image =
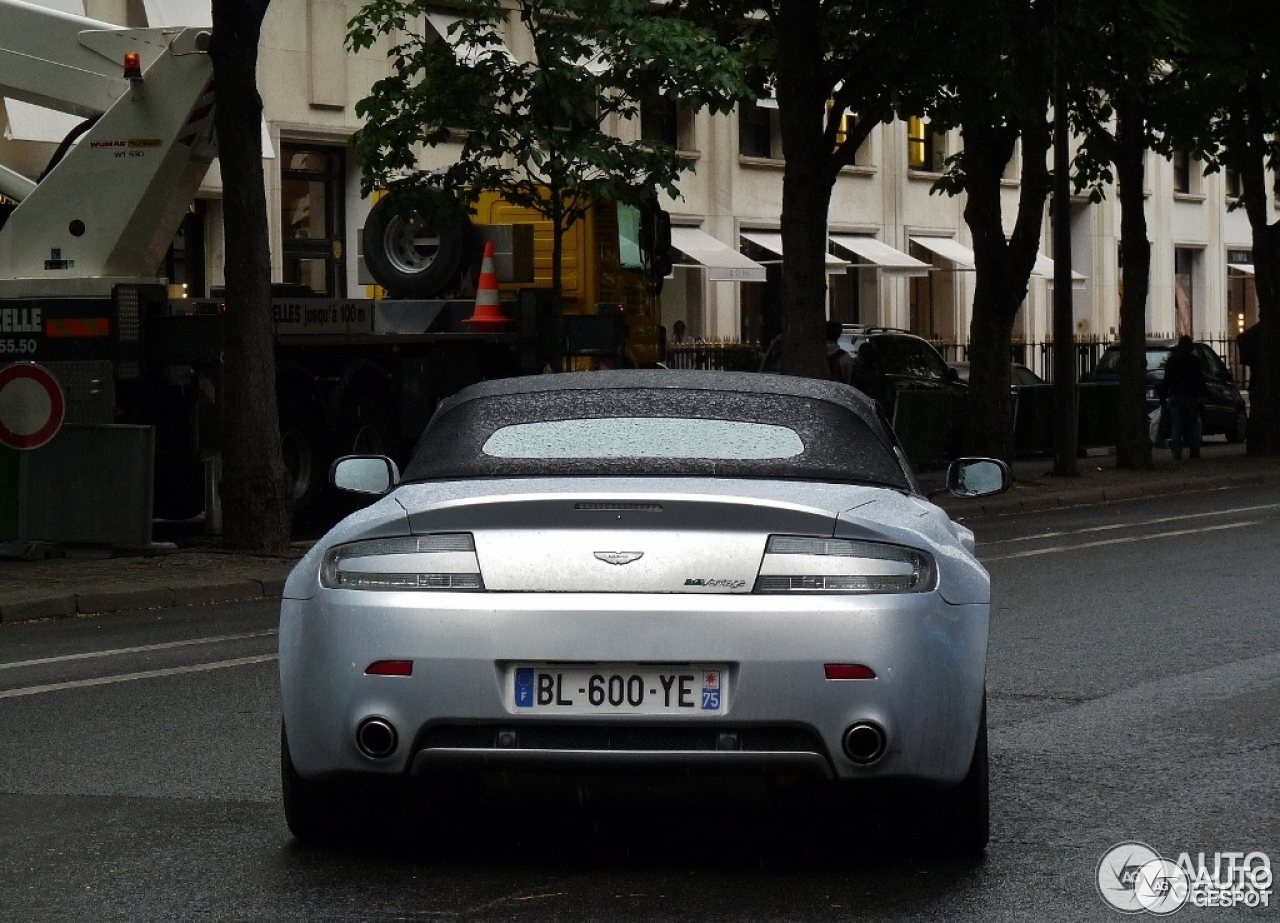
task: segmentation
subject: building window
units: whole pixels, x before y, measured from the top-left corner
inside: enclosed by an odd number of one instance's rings
[[[663,98],[641,105],[641,139],[660,142],[680,151],[696,151],[694,112],[674,99]]]
[[[739,153],[743,156],[772,159],[782,159],[780,124],[778,111],[775,105],[766,105],[743,103],[738,108],[739,138]]]
[[[1224,170],[1225,191],[1228,198],[1234,199],[1238,199],[1243,195],[1243,191],[1241,174],[1235,169],[1229,167]]]
[[[678,106],[675,100],[664,98],[641,104],[641,139],[660,142],[674,148],[678,147]]]
[[[334,297],[344,297],[346,277],[343,258],[344,223],[343,218],[344,150],[336,147],[282,145],[281,168],[281,211],[283,282],[306,286],[316,293]]]
[[[841,116],[836,134],[836,146],[844,144],[848,137],[849,132],[858,124],[858,116],[846,110]],[[852,165],[856,166],[865,167],[872,165],[870,135],[867,137],[854,153]],[[832,105],[829,101],[828,106],[828,115],[829,117]]]
[[[1174,193],[1179,194],[1191,194],[1192,190],[1191,167],[1191,155],[1184,151],[1175,151],[1172,158]]]
[[[936,173],[942,171],[946,157],[946,137],[944,132],[936,131],[928,121],[918,116],[911,116],[908,120],[908,165],[911,169]]]

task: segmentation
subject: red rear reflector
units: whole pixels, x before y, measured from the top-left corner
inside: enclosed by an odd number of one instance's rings
[[[110,335],[110,321],[105,318],[80,318],[78,319],[49,319],[45,321],[45,336],[50,337],[102,337]]]
[[[875,672],[867,666],[859,664],[825,664],[825,675],[828,680],[849,680],[872,679],[876,678]]]
[[[400,676],[412,676],[413,662],[409,660],[381,660],[371,664],[365,671],[367,675]]]

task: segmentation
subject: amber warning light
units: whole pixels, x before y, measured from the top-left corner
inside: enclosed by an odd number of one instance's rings
[[[127,52],[124,56],[124,78],[131,80],[142,80],[142,74],[140,54],[137,52]]]

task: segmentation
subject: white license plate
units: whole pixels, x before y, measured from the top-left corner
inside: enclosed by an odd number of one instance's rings
[[[726,713],[728,668],[724,665],[599,665],[595,666],[517,665],[509,669],[509,686],[515,713],[612,715],[717,716]]]

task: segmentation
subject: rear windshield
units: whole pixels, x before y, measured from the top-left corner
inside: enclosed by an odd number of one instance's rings
[[[565,390],[487,396],[459,403],[434,419],[422,436],[405,473],[405,480],[543,476],[667,476],[776,478],[836,482],[876,483],[910,491],[910,482],[886,437],[849,409],[829,401],[793,395],[637,388],[608,390]]]
[[[1096,366],[1095,373],[1119,374],[1121,359],[1121,351],[1117,349],[1109,349],[1103,355]],[[1171,351],[1165,348],[1146,349],[1146,367],[1148,371],[1162,369],[1167,361]]]

